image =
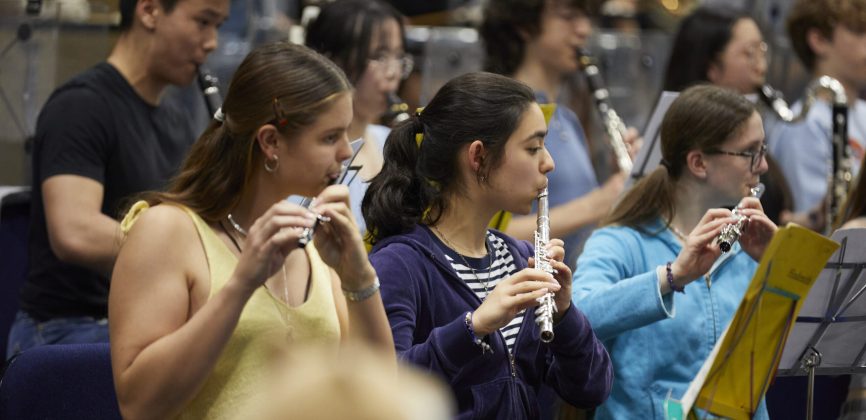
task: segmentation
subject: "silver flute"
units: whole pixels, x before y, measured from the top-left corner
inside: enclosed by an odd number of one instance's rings
[[[549,242],[549,218],[548,191],[546,187],[538,196],[538,206],[537,229],[534,234],[534,259],[536,268],[553,275],[556,271],[552,268],[546,247]],[[552,341],[554,337],[553,326],[553,316],[556,311],[553,292],[549,292],[538,299],[539,305],[536,311],[536,322],[541,330],[540,337],[542,342],[548,343]]]
[[[361,169],[361,165],[353,165],[355,159],[361,148],[359,147],[353,150],[353,153],[349,159],[342,164],[340,173],[337,178],[331,181],[329,185],[342,184],[346,179],[350,171],[357,173]],[[314,212],[316,220],[313,226],[304,228],[301,235],[298,240],[298,246],[303,249],[308,243],[312,241],[315,230],[319,224],[329,222],[330,218]],[[304,197],[299,204],[307,210],[313,204],[314,197]],[[353,181],[350,178],[349,182]]]
[[[728,224],[723,227],[721,232],[715,240],[723,254],[724,253],[729,252],[733,245],[739,238],[743,231],[744,226],[748,219],[748,218],[740,214],[740,209],[739,205],[732,211],[732,215],[736,220],[734,223]],[[760,183],[750,189],[750,197],[760,198],[765,190],[764,184]]]
[[[307,244],[311,242],[317,226],[321,223],[325,223],[330,221],[330,218],[317,213],[314,214],[316,219],[313,226],[304,228],[298,240],[298,246],[303,249]],[[306,209],[309,209],[314,199],[310,197],[306,197],[301,201],[300,205]]]

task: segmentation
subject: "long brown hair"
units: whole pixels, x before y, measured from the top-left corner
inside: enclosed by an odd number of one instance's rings
[[[603,225],[620,225],[641,229],[642,226],[661,215],[667,227],[675,214],[674,196],[677,182],[686,169],[686,155],[693,150],[706,151],[717,147],[729,139],[738,135],[745,127],[747,121],[755,111],[755,106],[742,95],[724,88],[710,85],[698,85],[687,89],[672,103],[662,122],[661,135],[662,165],[629,190],[604,221]]]
[[[211,222],[221,219],[235,206],[250,181],[255,167],[263,162],[262,152],[255,145],[256,132],[261,126],[272,123],[286,136],[292,136],[311,124],[338,96],[349,92],[350,84],[342,71],[330,61],[307,47],[284,42],[278,42],[261,46],[250,52],[237,69],[231,81],[221,109],[224,117],[222,122],[214,120],[193,145],[178,174],[171,182],[166,192],[146,192],[142,198],[152,205],[162,202],[178,203],[190,208],[204,219]]]

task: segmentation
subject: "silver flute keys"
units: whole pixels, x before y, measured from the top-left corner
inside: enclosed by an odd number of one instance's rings
[[[314,213],[316,220],[313,226],[304,228],[298,240],[298,246],[303,249],[313,238],[314,233],[317,226],[321,223],[325,223],[330,221],[330,218],[317,213]],[[312,203],[313,199],[308,197],[306,197],[301,201],[300,205],[305,208],[309,209]]]
[[[534,254],[535,268],[539,269],[553,275],[556,271],[552,268],[546,247],[549,242],[549,220],[548,191],[546,187],[538,196],[538,206],[537,229],[534,235]],[[548,343],[552,341],[554,337],[553,326],[553,316],[556,311],[553,292],[549,292],[538,299],[539,305],[536,311],[536,321],[541,331],[540,336],[542,342]]]
[[[732,212],[732,216],[736,219],[735,223],[728,224],[723,227],[721,232],[715,240],[723,254],[724,253],[729,252],[733,245],[739,238],[742,233],[744,226],[748,219],[748,218],[740,214],[739,204]],[[764,184],[760,183],[750,189],[750,197],[760,198],[765,190]]]

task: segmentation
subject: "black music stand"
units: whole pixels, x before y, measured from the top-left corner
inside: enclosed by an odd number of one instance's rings
[[[832,239],[840,243],[840,248],[832,256],[810,291],[788,338],[777,372],[777,376],[808,376],[806,417],[812,420],[815,375],[833,375],[866,373],[866,299],[861,298],[866,288],[866,229],[844,229],[833,234]]]

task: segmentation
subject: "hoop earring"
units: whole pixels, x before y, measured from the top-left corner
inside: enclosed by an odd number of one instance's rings
[[[278,169],[279,165],[278,157],[275,155],[273,155],[273,163],[274,161],[273,167],[269,166],[269,160],[265,159],[264,163],[264,167],[267,172],[269,173],[273,173]]]

